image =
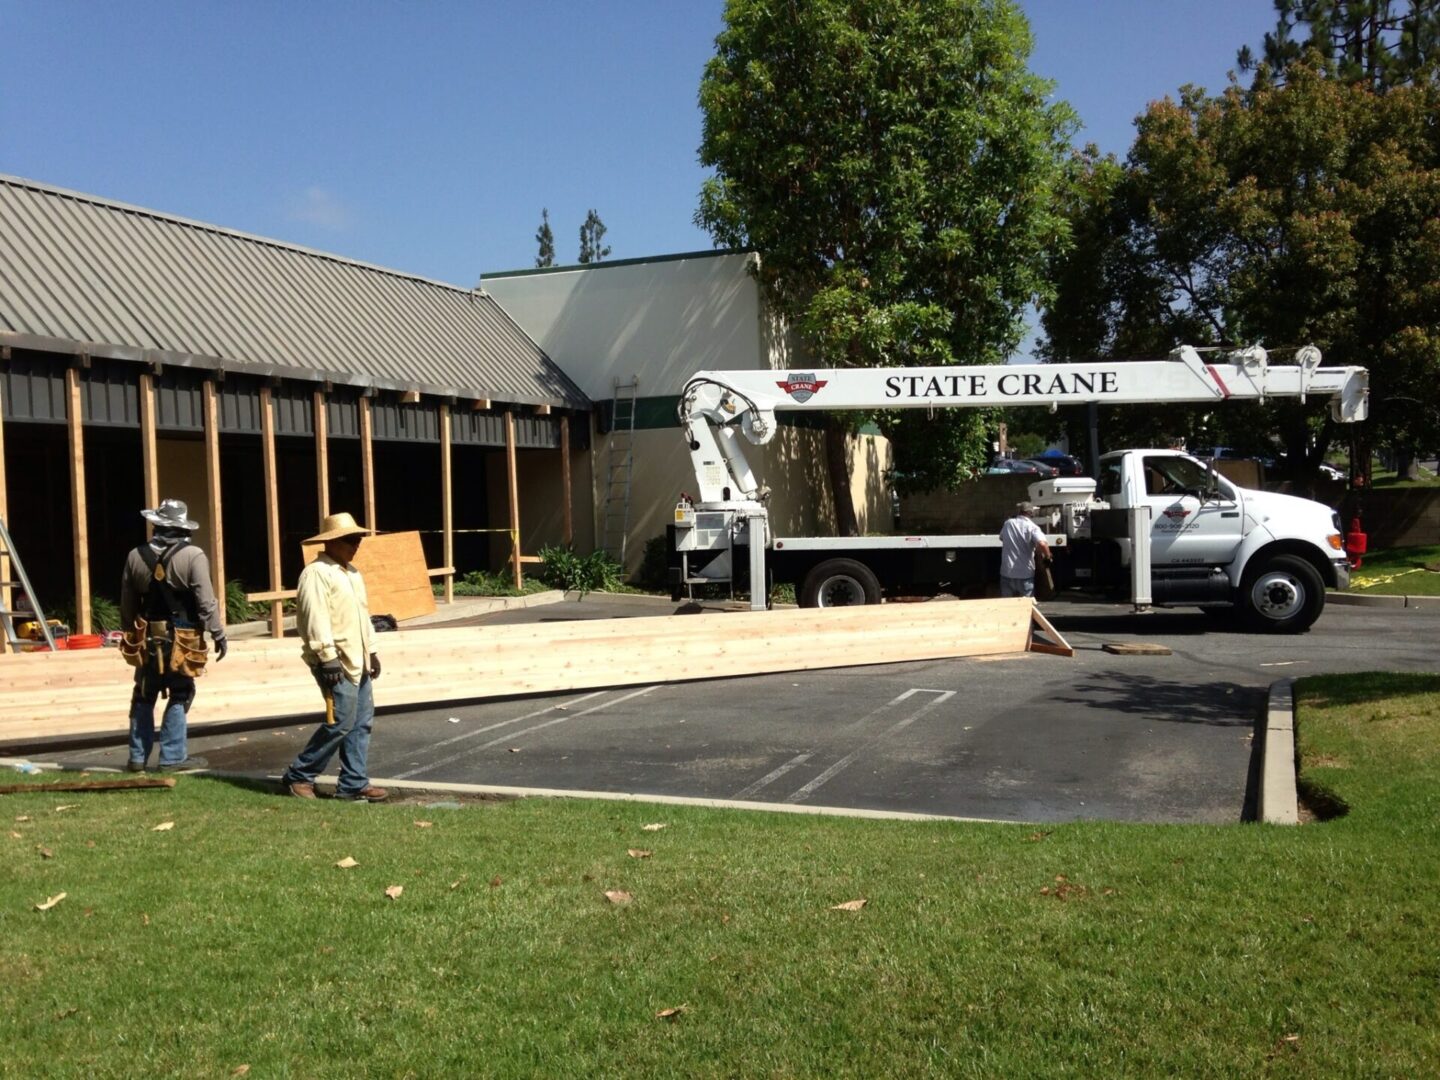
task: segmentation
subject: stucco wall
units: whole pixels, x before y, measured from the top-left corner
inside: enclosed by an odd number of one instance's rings
[[[611,399],[614,379],[638,378],[638,394],[643,397],[675,395],[695,370],[768,367],[768,355],[757,285],[746,270],[752,256],[743,254],[705,254],[643,262],[607,264],[516,276],[488,275],[481,285],[594,401]]]

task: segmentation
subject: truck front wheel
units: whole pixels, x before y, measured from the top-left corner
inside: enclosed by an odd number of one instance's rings
[[[1256,569],[1248,571],[1242,584],[1240,599],[1248,622],[1256,629],[1284,633],[1294,633],[1306,630],[1317,620],[1324,606],[1324,586],[1320,575],[1308,561],[1298,556],[1278,555],[1267,560]]]
[[[881,587],[874,573],[862,563],[848,559],[832,559],[819,564],[807,573],[802,584],[799,601],[801,607],[833,607],[879,603],[881,599]]]

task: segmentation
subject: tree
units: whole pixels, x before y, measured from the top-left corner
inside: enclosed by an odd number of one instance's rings
[[[1067,105],[1046,103],[1051,87],[1025,67],[1032,40],[1025,20],[1011,0],[728,0],[724,28],[700,85],[703,126],[700,160],[716,172],[703,186],[696,221],[720,246],[759,250],[758,278],[772,309],[799,333],[818,366],[999,362],[1020,343],[1025,304],[1046,293],[1044,252],[1064,242],[1065,224],[1053,199],[1073,119]],[[952,486],[982,459],[984,420],[975,410],[944,410],[931,419],[914,412],[878,417],[895,448],[900,487]],[[838,529],[856,532],[845,455],[848,416],[827,416],[826,453]]]
[[[1282,80],[1289,68],[1308,57],[1329,75],[1350,82],[1362,82],[1378,92],[1388,87],[1435,79],[1440,55],[1440,5],[1434,0],[1273,0],[1277,15],[1276,30],[1265,35],[1260,58],[1256,58],[1248,45],[1240,49],[1237,59],[1241,72],[1255,71],[1258,83],[1273,77]],[[1303,42],[1295,33],[1303,27],[1309,32]]]
[[[591,209],[579,230],[580,240],[579,263],[583,265],[601,261],[610,254],[611,249],[608,245],[602,246],[602,239],[607,230],[605,226],[595,210]]]
[[[1405,447],[1440,440],[1440,288],[1440,89],[1432,82],[1395,86],[1382,93],[1365,84],[1328,77],[1313,63],[1291,65],[1283,83],[1263,79],[1248,89],[1233,84],[1218,98],[1192,87],[1150,107],[1137,122],[1137,137],[1125,164],[1082,160],[1071,213],[1078,246],[1055,266],[1060,295],[1043,317],[1051,355],[1094,347],[1121,356],[1138,344],[1153,352],[1180,342],[1288,346],[1317,343],[1330,364],[1359,364],[1371,369],[1371,420],[1360,433],[1382,445]],[[1255,438],[1271,430],[1281,434],[1296,479],[1320,463],[1335,432],[1318,403],[1283,402],[1252,409],[1188,411],[1189,423],[1231,425]]]
[[[554,235],[548,219],[548,208],[542,208],[542,221],[535,236],[538,246],[538,254],[534,264],[538,268],[550,267],[555,265],[555,258]]]

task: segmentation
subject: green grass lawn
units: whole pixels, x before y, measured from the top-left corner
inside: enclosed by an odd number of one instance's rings
[[[1348,814],[1304,826],[999,825],[870,821],[542,799],[451,808],[293,801],[217,779],[181,778],[173,792],[0,795],[0,1053],[0,1073],[19,1076],[229,1075],[246,1065],[250,1076],[1158,1076],[1429,1076],[1440,1070],[1440,676],[1357,676],[1302,681],[1299,735],[1307,783]],[[43,913],[34,906],[63,891],[67,898]]]
[[[1351,591],[1371,595],[1440,595],[1440,545],[1388,549],[1365,555],[1360,569],[1352,573]]]

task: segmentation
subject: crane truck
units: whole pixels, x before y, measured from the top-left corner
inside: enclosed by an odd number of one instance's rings
[[[1162,360],[934,367],[700,371],[684,385],[677,412],[693,464],[698,495],[680,497],[669,532],[671,589],[677,599],[695,584],[720,583],[749,588],[751,609],[763,610],[775,583],[792,583],[802,607],[879,603],[886,598],[964,592],[999,579],[997,535],[773,536],[766,509],[770,493],[747,462],[742,443],[763,445],[775,438],[778,412],[1103,403],[1135,405],[1324,396],[1337,423],[1364,420],[1368,407],[1368,373],[1361,367],[1322,367],[1319,349],[1302,347],[1291,365],[1272,365],[1262,347],[1224,351],[1181,346]],[[1324,504],[1283,494],[1241,488],[1180,450],[1119,450],[1101,456],[1098,477],[1057,477],[1029,485],[1029,495],[1052,552],[1056,588],[1088,589],[1128,598],[1136,611],[1175,606],[1239,612],[1256,628],[1288,633],[1308,629],[1323,611],[1326,588],[1347,588],[1350,568],[1338,516]]]

